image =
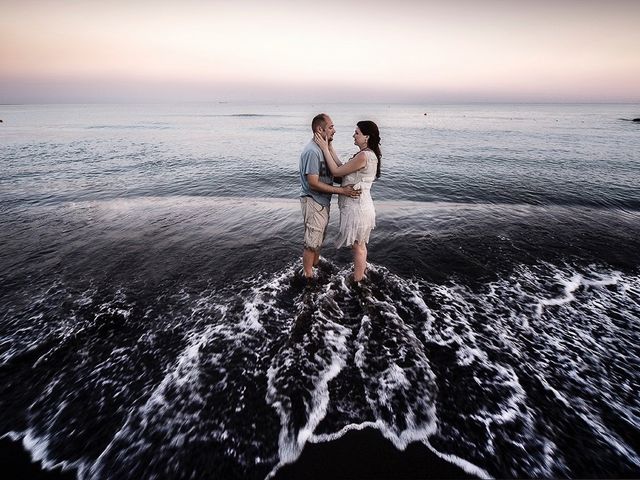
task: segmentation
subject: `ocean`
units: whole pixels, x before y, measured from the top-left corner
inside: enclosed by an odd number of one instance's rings
[[[80,479],[275,478],[314,444],[331,444],[365,429],[377,431],[400,452],[417,444],[468,475],[482,477],[639,477],[640,469],[640,125],[629,120],[640,115],[640,105],[278,105],[221,103],[161,105],[15,105],[0,108],[0,438],[21,444],[45,469],[62,468]],[[351,136],[358,120],[373,119],[382,131],[382,176],[371,188],[378,219],[369,244],[368,281],[359,287],[350,282],[351,254],[334,248],[340,212],[335,197],[317,282],[308,287],[301,275],[302,225],[297,174],[300,151],[311,138],[310,119],[323,110],[336,123],[335,147],[341,158],[356,153]]]

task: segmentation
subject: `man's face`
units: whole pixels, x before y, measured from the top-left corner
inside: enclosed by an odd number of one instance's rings
[[[319,128],[321,135],[329,142],[331,142],[335,133],[335,128],[333,122],[330,117],[326,117],[326,121],[324,125]]]

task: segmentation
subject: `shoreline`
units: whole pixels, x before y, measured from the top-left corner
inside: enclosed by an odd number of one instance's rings
[[[376,429],[372,428],[350,431],[338,439],[327,442],[306,444],[301,455],[296,462],[281,467],[272,478],[276,480],[291,480],[303,478],[307,480],[322,479],[380,479],[391,478],[395,480],[408,479],[461,479],[476,478],[458,467],[440,458],[424,445],[418,442],[410,443],[404,451],[399,450]],[[59,468],[48,470],[44,469],[40,462],[32,462],[29,452],[24,449],[21,442],[0,438],[0,469],[14,480],[76,480],[76,471],[63,471]]]
[[[15,480],[76,480],[76,469],[64,471],[59,467],[49,470],[44,468],[40,461],[33,462],[30,454],[23,446],[21,441],[14,441],[7,438],[0,438],[0,469],[6,477]]]
[[[274,480],[292,480],[304,478],[305,480],[338,479],[392,479],[396,480],[407,479],[463,479],[478,478],[469,474],[459,467],[440,458],[421,442],[410,443],[404,451],[399,450],[375,428],[365,428],[361,430],[352,430],[336,440],[318,443],[307,443],[296,462],[281,467],[273,477]]]

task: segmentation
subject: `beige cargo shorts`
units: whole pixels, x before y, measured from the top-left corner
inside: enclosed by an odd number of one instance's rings
[[[324,206],[315,201],[312,197],[300,197],[305,229],[304,236],[304,247],[311,250],[316,251],[321,247],[324,240],[329,219],[329,214],[330,206]]]

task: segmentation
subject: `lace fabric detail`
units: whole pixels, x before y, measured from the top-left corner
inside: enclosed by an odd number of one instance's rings
[[[339,234],[336,244],[338,248],[342,246],[351,246],[355,241],[369,243],[371,229],[375,228],[376,214],[370,191],[374,180],[377,167],[377,158],[374,152],[366,151],[367,157],[367,164],[361,169],[344,176],[342,180],[342,185],[354,184],[354,189],[362,190],[359,198],[352,198],[340,195],[338,202],[340,210],[340,221]]]

